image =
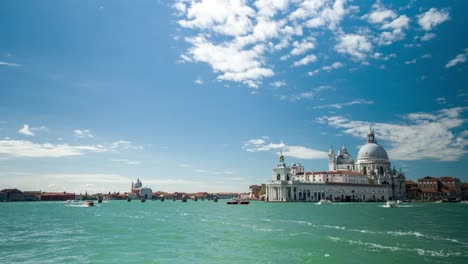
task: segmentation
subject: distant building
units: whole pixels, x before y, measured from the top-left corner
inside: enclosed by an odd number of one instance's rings
[[[74,193],[58,192],[44,192],[40,194],[39,199],[39,200],[44,201],[58,201],[75,200],[75,198],[76,198]]]
[[[129,197],[135,199],[135,198],[139,198],[152,199],[153,196],[152,189],[148,187],[142,187],[142,183],[138,178],[137,181],[135,184],[132,181],[131,192],[129,193]]]
[[[405,182],[406,186],[406,194],[408,199],[412,200],[416,200],[420,199],[420,195],[421,191],[418,186],[418,183],[415,182],[410,180],[406,180]]]
[[[0,201],[9,201],[7,202],[16,201],[24,201],[24,196],[23,192],[17,189],[2,189],[4,190],[0,191]]]

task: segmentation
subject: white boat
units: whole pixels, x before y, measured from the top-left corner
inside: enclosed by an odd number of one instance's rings
[[[329,200],[322,199],[316,204],[331,204],[333,203]]]
[[[397,202],[395,201],[387,201],[384,205],[383,207],[389,208],[393,208],[397,207]]]

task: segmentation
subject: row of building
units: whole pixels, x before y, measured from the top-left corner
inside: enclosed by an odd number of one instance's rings
[[[4,189],[0,191],[0,202],[19,201],[59,201],[74,200],[79,198],[80,196],[73,193],[61,192],[52,192],[30,191],[26,191],[24,192],[20,190],[16,189]]]
[[[417,180],[417,182],[412,181],[408,180],[405,182],[407,191],[407,198],[412,200],[431,201],[440,200],[453,201],[468,200],[468,183],[461,182],[460,179],[448,176],[440,177],[432,177],[428,176]]]

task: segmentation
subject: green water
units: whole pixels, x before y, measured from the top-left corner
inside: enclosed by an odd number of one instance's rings
[[[7,263],[425,263],[468,263],[468,204],[409,203],[399,208],[383,208],[379,203],[318,205],[311,203],[271,203],[253,202],[248,205],[226,205],[226,201],[217,202],[205,201],[192,202],[154,201],[141,202],[109,201],[90,208],[59,202],[0,203],[0,263]]]

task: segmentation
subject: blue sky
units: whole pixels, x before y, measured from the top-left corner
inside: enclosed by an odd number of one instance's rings
[[[73,191],[127,191],[132,180],[140,179],[155,190],[176,191],[247,191],[249,185],[267,181],[281,149],[288,163],[300,162],[310,171],[327,170],[326,153],[331,145],[338,148],[345,144],[355,159],[370,124],[374,124],[378,141],[388,152],[393,165],[406,171],[407,178],[451,175],[468,182],[466,171],[468,143],[467,115],[468,111],[467,66],[468,47],[466,1],[354,1],[334,0],[311,1],[1,1],[0,7],[0,188],[14,187],[26,190]]]

